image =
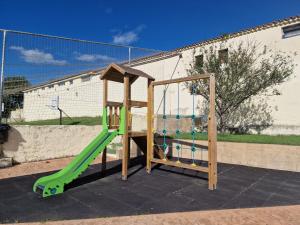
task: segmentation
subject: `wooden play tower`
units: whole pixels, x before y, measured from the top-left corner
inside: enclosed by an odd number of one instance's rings
[[[211,190],[216,189],[217,179],[217,158],[216,135],[215,102],[215,77],[211,74],[204,74],[176,79],[157,81],[149,75],[139,70],[122,65],[114,64],[110,64],[101,76],[101,80],[103,80],[103,107],[108,109],[108,125],[109,129],[118,129],[122,126],[123,143],[122,166],[122,179],[127,181],[128,171],[128,164],[130,157],[130,139],[134,140],[137,144],[140,140],[144,141],[145,145],[140,147],[147,159],[147,172],[151,174],[152,163],[161,164],[208,173],[208,185]],[[209,80],[210,98],[208,122],[208,162],[207,167],[172,161],[163,155],[164,150],[154,145],[155,141],[154,134],[154,88],[158,86],[184,82],[194,82],[201,79]],[[147,131],[144,132],[132,131],[130,111],[134,107],[147,107]],[[147,101],[135,101],[131,99],[131,85],[139,78],[147,79],[148,86],[147,95]],[[122,83],[124,84],[123,102],[116,102],[108,101],[108,81],[112,81]],[[106,157],[107,151],[105,150],[102,156],[103,167],[105,170],[106,164]],[[124,124],[120,124],[119,119],[122,110],[125,119]],[[119,90],[114,91],[119,92]]]
[[[103,73],[100,80],[103,80],[103,107],[107,107],[109,111],[108,119],[109,129],[118,129],[120,124],[119,123],[120,112],[122,107],[124,107],[125,113],[125,122],[123,138],[122,171],[122,179],[125,180],[127,179],[128,171],[128,161],[130,157],[130,141],[131,137],[135,142],[140,138],[146,139],[147,135],[147,132],[132,131],[130,112],[132,107],[148,107],[148,102],[142,101],[135,101],[131,99],[131,86],[138,78],[142,78],[147,79],[149,86],[154,79],[154,78],[147,74],[139,70],[124,66],[115,64],[110,64],[107,68]],[[116,102],[108,101],[108,81],[112,81],[122,83],[124,84],[123,102]],[[103,153],[103,162],[104,168],[106,161],[106,149]],[[141,150],[146,154],[146,148]],[[114,90],[117,92],[120,90]]]

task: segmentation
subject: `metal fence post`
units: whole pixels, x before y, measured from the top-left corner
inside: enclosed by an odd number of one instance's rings
[[[131,61],[131,47],[129,47],[128,50],[128,64],[130,67]]]
[[[3,94],[4,84],[3,86],[4,78],[4,69],[5,57],[5,53],[6,37],[6,32],[8,31],[4,30],[3,33],[2,51],[2,53],[1,67],[0,84],[0,124],[2,121],[2,113],[3,108],[2,106],[3,98]]]

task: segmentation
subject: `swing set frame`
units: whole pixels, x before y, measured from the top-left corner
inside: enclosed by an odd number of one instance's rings
[[[208,175],[208,188],[212,190],[216,189],[217,183],[217,131],[216,127],[215,106],[215,78],[214,74],[203,74],[175,79],[157,81],[149,80],[148,84],[147,115],[147,172],[151,174],[152,163],[159,164],[192,170],[207,173]],[[162,159],[155,158],[154,153],[154,88],[157,86],[166,85],[178,83],[201,80],[202,79],[209,80],[209,105],[208,128],[208,165],[207,167],[194,164],[189,164],[178,161],[172,161],[167,159],[166,157]]]

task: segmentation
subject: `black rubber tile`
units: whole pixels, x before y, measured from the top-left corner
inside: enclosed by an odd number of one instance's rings
[[[155,199],[151,201],[148,201],[144,203],[140,206],[140,213],[145,213],[149,212],[154,213],[166,213],[171,211],[172,212],[182,212],[187,210],[192,201],[192,200],[183,196],[178,196],[172,195],[170,196],[166,196],[160,199]]]
[[[256,198],[252,196],[248,196],[248,195],[243,193],[243,194],[240,195],[226,202],[221,208],[224,209],[241,208],[249,208],[258,207],[262,207],[266,200],[265,199],[257,198]]]
[[[13,182],[10,181],[10,182],[1,181],[0,184],[0,203],[7,199],[18,198],[19,196],[19,188],[17,187],[18,185],[17,183]]]
[[[136,184],[135,186],[131,187],[130,186],[130,190],[137,192],[140,196],[142,196],[146,198],[156,199],[160,199],[166,195],[166,192],[164,191],[162,191],[161,186],[158,184]],[[167,193],[169,193],[168,191]]]
[[[60,208],[52,209],[43,213],[33,214],[29,217],[24,219],[24,222],[37,221],[41,221],[64,220],[76,219],[87,218],[94,218],[96,213],[97,212],[93,211],[88,207],[82,204],[78,203],[72,203],[74,204],[69,204],[61,206]]]
[[[224,195],[224,192],[219,190],[211,191],[206,188],[198,188],[192,185],[182,189],[175,194],[180,195],[190,198],[191,199],[192,199],[199,204],[204,205],[208,205],[211,207],[206,207],[207,210],[207,208],[212,209],[216,209],[220,208],[223,204],[235,196],[235,192],[226,192]],[[198,208],[198,210],[202,210],[204,209]]]
[[[300,173],[296,173],[224,164],[219,164],[218,171],[218,181],[217,190],[209,191],[207,180],[203,174],[192,171],[164,166],[155,166],[150,175],[146,173],[144,165],[134,162],[129,170],[130,174],[127,181],[121,181],[121,172],[120,161],[111,163],[107,163],[107,173],[101,173],[101,164],[93,165],[80,178],[68,185],[65,193],[45,199],[32,192],[32,186],[36,179],[47,174],[37,174],[0,180],[0,222],[41,222],[49,220],[78,219],[106,217],[125,216],[141,214],[182,212],[200,210],[230,209],[235,208],[288,205],[300,204]]]
[[[263,206],[282,206],[295,205],[299,205],[300,203],[300,199],[296,198],[293,198],[293,196],[282,195],[275,193],[267,200],[265,202]]]
[[[125,205],[127,205],[135,209],[139,209],[141,203],[146,202],[151,200],[151,197],[138,194],[136,192],[135,193],[133,188],[132,192],[126,191],[128,192],[113,192],[110,194],[110,198],[120,201]]]

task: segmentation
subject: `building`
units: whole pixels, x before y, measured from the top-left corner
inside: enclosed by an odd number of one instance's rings
[[[262,47],[266,46],[275,51],[294,52],[298,52],[298,54],[293,55],[296,66],[294,72],[294,77],[279,87],[283,95],[271,97],[268,99],[270,105],[277,108],[272,115],[274,119],[274,125],[263,132],[271,134],[300,134],[300,103],[299,105],[300,94],[300,16],[295,16],[237,32],[176,49],[167,53],[158,54],[153,56],[142,58],[131,62],[130,66],[145,72],[159,80],[174,78],[182,77],[187,75],[187,70],[196,57],[202,54],[199,50],[226,41],[224,48],[220,49],[219,54],[223,54],[230,50],[228,46],[234,46],[234,44],[243,41],[258,41]],[[101,69],[94,71],[90,71],[56,80],[24,90],[24,117],[26,121],[49,119],[58,117],[58,111],[51,109],[51,99],[56,96],[59,96],[59,107],[67,114],[72,117],[91,116],[97,116],[101,115],[102,105],[102,84],[99,78],[102,70]],[[187,90],[183,86],[179,87],[180,93],[180,112],[188,115],[191,111],[191,97]],[[169,89],[167,96],[166,113],[176,114],[177,106],[177,86]],[[141,101],[146,99],[146,93],[145,89],[147,84],[139,81],[134,83],[133,92],[133,98]],[[122,94],[122,86],[116,83],[111,83],[109,96],[111,101],[117,101],[121,99],[120,94]],[[162,90],[155,91],[155,108],[159,108],[158,112],[162,112],[162,107],[159,107],[162,97]],[[144,111],[137,110],[132,113],[145,115]],[[202,99],[197,99],[198,103]]]

